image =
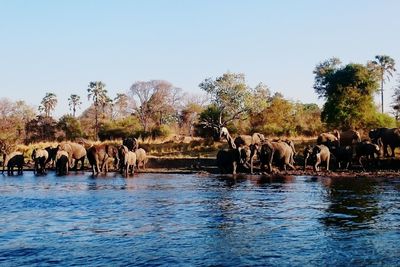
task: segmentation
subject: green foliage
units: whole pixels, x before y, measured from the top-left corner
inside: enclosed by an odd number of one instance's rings
[[[60,119],[57,125],[57,127],[63,131],[64,131],[66,139],[69,140],[74,140],[77,138],[82,137],[84,136],[80,121],[75,118],[74,116],[69,115],[65,115],[60,118]]]
[[[45,141],[52,141],[56,140],[56,128],[57,124],[55,120],[53,118],[39,115],[34,119],[31,120],[27,122],[25,126],[25,130],[26,134],[25,143],[29,143]]]
[[[162,125],[154,127],[151,130],[151,135],[153,139],[160,138],[164,138],[168,137],[171,133],[172,132],[170,128],[166,125]]]
[[[343,67],[338,66],[339,61],[336,59],[331,59],[317,66],[314,72],[315,76],[314,89],[318,95],[326,100],[321,115],[322,121],[326,123],[329,127],[333,127],[345,129],[352,128],[360,128],[364,127],[369,118],[373,117],[375,112],[377,112],[373,102],[373,94],[378,90],[378,84],[372,71],[365,66],[358,64],[349,64]]]
[[[368,119],[365,124],[365,128],[369,129],[378,128],[382,127],[393,128],[397,127],[395,118],[392,117],[387,114],[383,113],[379,113],[377,112],[371,115],[373,116],[369,118]]]
[[[122,139],[133,136],[137,136],[140,129],[140,125],[138,120],[135,116],[130,116],[125,118],[113,121],[106,121],[102,123],[99,129],[99,136],[100,140],[107,140]]]
[[[218,117],[217,124],[211,125],[205,125],[209,127],[220,127],[225,126],[231,121],[243,118],[251,108],[252,101],[251,100],[251,92],[245,81],[245,77],[244,74],[237,74],[228,72],[217,78],[215,80],[210,78],[204,80],[199,86],[202,89],[211,96],[211,101],[218,113]]]

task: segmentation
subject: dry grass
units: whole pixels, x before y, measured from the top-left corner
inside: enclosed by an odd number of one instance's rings
[[[154,140],[150,138],[143,140],[139,139],[139,146],[146,150],[148,155],[151,157],[186,158],[215,158],[218,150],[228,148],[228,144],[224,141],[220,142],[215,142],[211,139],[206,139],[197,137],[179,136],[174,135],[167,138],[160,138]],[[38,148],[55,147],[59,144],[55,142],[42,142],[26,145],[19,144],[15,147],[15,151],[22,151],[26,158],[30,159],[33,149]],[[301,152],[304,148],[307,145],[316,143],[316,138],[300,136],[301,137],[291,138],[290,139],[294,141],[297,152]],[[104,141],[105,142],[85,140],[76,140],[81,143],[85,143],[89,145],[96,144],[105,144],[117,146],[122,144],[122,140]],[[284,140],[289,138],[268,137],[271,140],[277,140],[279,139]]]

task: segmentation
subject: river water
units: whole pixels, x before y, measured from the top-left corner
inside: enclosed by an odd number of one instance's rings
[[[94,178],[85,173],[66,177],[56,177],[52,173],[39,177],[27,172],[22,176],[9,177],[0,175],[0,266],[49,265],[124,266],[128,265],[199,266],[297,266],[316,265],[321,266],[400,265],[400,179],[288,177],[262,178],[257,176],[232,178],[209,175],[140,174],[128,179],[115,175]]]

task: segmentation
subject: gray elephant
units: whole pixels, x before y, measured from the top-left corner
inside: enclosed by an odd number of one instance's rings
[[[68,153],[69,157],[69,166],[74,166],[73,169],[77,171],[77,166],[80,161],[81,163],[81,168],[79,169],[83,170],[84,168],[84,162],[86,155],[86,150],[84,146],[80,144],[71,142],[64,142],[60,144],[59,148],[60,150],[64,150]]]
[[[314,165],[314,171],[319,171],[319,166],[322,162],[326,162],[326,170],[329,171],[330,152],[328,147],[324,145],[317,145],[312,148],[312,152],[310,156],[315,162]]]
[[[334,146],[339,146],[340,144],[340,133],[336,130],[334,130],[333,133],[321,133],[317,138],[317,144],[320,145],[324,145],[329,147]]]
[[[236,174],[237,170],[238,163],[240,160],[240,158],[238,150],[234,149],[223,149],[218,151],[216,158],[216,164],[220,170],[221,173],[226,174],[230,173],[232,174]]]
[[[377,163],[376,159],[379,158],[380,154],[380,149],[378,145],[370,142],[371,141],[365,141],[358,143],[356,146],[356,158],[361,166],[364,168],[364,166],[362,162],[362,158],[366,158],[370,161],[372,160],[375,165],[377,165]]]
[[[133,152],[137,150],[139,148],[139,144],[137,139],[135,138],[127,138],[123,140],[123,145],[127,147],[129,151],[133,151]]]
[[[353,148],[350,146],[343,147],[343,146],[338,147],[334,146],[330,148],[331,155],[332,154],[336,160],[337,167],[340,168],[348,169],[351,163],[352,163],[353,155]]]
[[[253,173],[253,165],[255,156],[258,154],[262,144],[265,139],[264,135],[259,133],[255,133],[252,135],[240,135],[233,139],[230,135],[226,127],[222,127],[220,131],[220,138],[227,140],[228,144],[231,149],[238,149],[241,156],[241,164],[250,165],[250,172]],[[247,158],[246,154],[249,150],[250,152]],[[243,162],[243,159],[246,159],[246,162]],[[246,149],[243,153],[242,149]]]
[[[378,144],[379,140],[382,142],[383,150],[383,155],[385,156],[389,156],[387,148],[389,146],[391,149],[391,157],[395,157],[395,149],[396,147],[400,147],[400,129],[398,128],[376,128],[378,129],[374,129],[369,132],[369,136],[371,139],[373,143]]]
[[[34,173],[41,174],[46,174],[46,164],[48,157],[48,152],[44,149],[34,149],[32,153],[31,157],[34,162]]]
[[[59,146],[58,146],[54,148],[49,146],[50,147],[46,147],[45,149],[48,153],[48,157],[45,163],[46,164],[51,163],[51,165],[54,169],[55,165],[56,157],[57,153],[60,148]]]
[[[318,145],[313,148],[312,157],[316,159],[315,161],[314,168],[315,171],[319,171],[319,166],[322,162],[326,162],[326,170],[329,171],[330,152],[328,147],[323,145]]]
[[[17,173],[18,175],[22,175],[23,174],[24,158],[23,154],[20,152],[14,152],[8,155],[7,155],[4,163],[7,168],[7,174],[10,176],[14,175],[14,167],[17,167]]]
[[[355,130],[348,130],[340,133],[340,145],[344,147],[349,146],[351,146],[357,143],[361,142],[361,137],[359,132]]]
[[[276,141],[278,142],[270,141],[264,141],[261,147],[260,153],[260,157],[261,167],[263,171],[267,165],[268,172],[271,173],[272,171],[272,163],[274,162],[285,170],[287,169],[287,166],[292,169],[296,169],[295,168],[292,163],[293,155],[293,150],[286,142],[282,141]]]
[[[146,164],[148,159],[147,156],[146,151],[142,148],[140,148],[135,151],[136,155],[136,159],[137,161],[136,166],[137,164],[137,168],[139,171],[139,166],[142,166],[143,170],[146,168]]]
[[[56,175],[67,175],[69,170],[69,163],[68,154],[67,152],[63,150],[58,150],[55,159]]]
[[[295,148],[294,142],[291,140],[286,140],[283,142],[285,142],[289,145],[293,152],[292,155],[291,160],[291,164],[294,165],[295,163],[294,158],[297,154],[297,152]]]

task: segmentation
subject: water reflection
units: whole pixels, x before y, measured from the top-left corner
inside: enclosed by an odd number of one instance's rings
[[[325,215],[321,220],[326,227],[338,227],[347,230],[355,230],[363,228],[371,228],[376,218],[380,213],[377,184],[376,180],[365,178],[325,178],[322,183],[326,188],[326,200],[328,204]]]

